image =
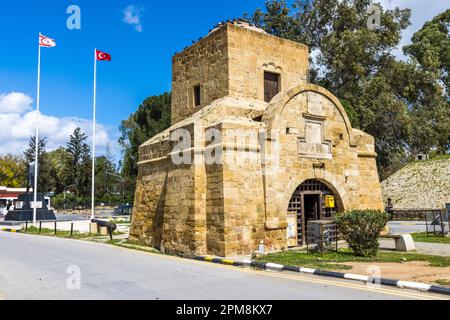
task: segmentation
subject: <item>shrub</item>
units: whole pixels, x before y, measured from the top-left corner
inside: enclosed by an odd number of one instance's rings
[[[356,256],[368,257],[376,255],[379,248],[379,241],[380,234],[388,222],[389,217],[387,213],[374,210],[354,210],[338,214],[336,218],[338,228],[344,238],[348,243],[350,248]]]

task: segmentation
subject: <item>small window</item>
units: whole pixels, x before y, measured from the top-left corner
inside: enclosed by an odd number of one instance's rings
[[[201,90],[200,85],[196,85],[198,86],[194,86],[193,90],[194,98],[194,106],[197,107],[201,105]]]
[[[280,91],[280,75],[278,74],[273,73],[269,72],[264,72],[264,101],[266,102],[270,102],[276,94],[277,95]]]

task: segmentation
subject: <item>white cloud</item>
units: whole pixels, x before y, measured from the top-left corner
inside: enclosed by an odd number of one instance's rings
[[[13,92],[6,94],[0,94],[0,113],[21,113],[25,111],[31,110],[31,106],[33,102],[32,98],[23,93],[17,92]]]
[[[123,20],[124,22],[133,26],[134,26],[135,30],[139,32],[143,31],[142,21],[141,21],[144,10],[143,8],[135,5],[128,5],[123,11],[123,16],[124,14]]]
[[[448,9],[448,1],[438,0],[430,0],[426,1],[422,0],[379,0],[379,1],[385,9],[393,9],[396,7],[403,9],[407,8],[411,9],[411,25],[407,29],[403,31],[403,36],[400,44],[395,53],[396,56],[402,59],[404,58],[402,47],[411,43],[411,39],[414,33],[421,29],[425,22],[430,20],[434,17]]]
[[[10,107],[5,108],[2,102],[12,100],[4,98],[12,95],[0,94],[0,127],[3,131],[0,135],[0,154],[8,154],[6,153],[18,154],[22,153],[27,147],[30,137],[35,136],[36,115],[36,111],[32,110],[32,98],[22,93],[14,93],[13,97],[21,97],[12,101],[21,101],[15,109]],[[73,117],[58,117],[41,114],[39,116],[40,137],[47,137],[48,141],[47,150],[54,150],[61,146],[65,146],[70,136],[77,127],[80,127],[88,137],[88,143],[91,144],[92,128],[92,120]],[[118,157],[120,153],[119,147],[117,143],[118,134],[117,129],[97,123],[96,132],[96,139],[97,155],[104,154],[107,145],[109,144],[112,150]],[[7,107],[11,104],[5,104]]]

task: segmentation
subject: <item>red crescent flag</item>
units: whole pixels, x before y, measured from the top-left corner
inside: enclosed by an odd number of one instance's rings
[[[39,46],[44,47],[55,47],[56,45],[56,44],[55,40],[50,38],[43,35],[39,35]]]
[[[96,51],[96,56],[98,61],[111,61],[111,55],[101,51],[97,50]]]

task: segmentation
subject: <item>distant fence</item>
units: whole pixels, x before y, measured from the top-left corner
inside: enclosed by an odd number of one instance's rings
[[[436,216],[440,214],[440,213],[444,213],[447,211],[444,209],[427,209],[423,210],[419,209],[409,210],[395,210],[394,208],[394,216],[393,220],[396,221],[417,221],[415,220],[425,221],[426,214],[428,216]]]

